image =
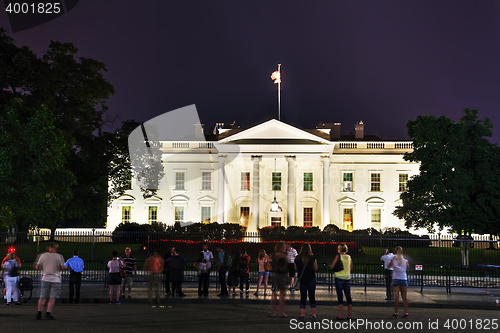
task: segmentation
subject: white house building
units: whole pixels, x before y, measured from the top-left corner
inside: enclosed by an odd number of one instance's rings
[[[412,141],[389,141],[364,135],[364,123],[355,124],[355,135],[340,136],[340,123],[318,124],[317,129],[303,130],[276,120],[271,120],[244,130],[234,125],[228,127],[218,123],[212,140],[162,142],[162,163],[165,173],[155,197],[144,199],[137,183],[132,180],[132,188],[112,203],[108,210],[107,230],[113,230],[122,222],[150,223],[156,221],[171,225],[175,222],[232,222],[247,226],[247,231],[254,231],[265,226],[316,226],[322,228],[331,223],[345,230],[394,227],[404,228],[404,223],[392,214],[396,206],[400,205],[400,192],[405,190],[407,180],[419,172],[419,164],[404,161],[403,154],[412,150]],[[274,198],[278,202],[279,209],[271,209]]]

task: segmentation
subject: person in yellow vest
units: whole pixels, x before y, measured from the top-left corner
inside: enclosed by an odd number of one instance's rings
[[[348,309],[348,315],[347,319],[352,319],[352,309],[351,286],[350,276],[353,268],[353,263],[351,257],[347,254],[348,248],[346,244],[340,244],[337,249],[339,254],[335,258],[332,264],[331,263],[330,269],[333,269],[338,260],[341,260],[343,265],[343,270],[335,273],[335,283],[337,295],[339,310],[339,314],[336,318],[336,320],[343,320],[343,295],[344,293],[347,301]]]

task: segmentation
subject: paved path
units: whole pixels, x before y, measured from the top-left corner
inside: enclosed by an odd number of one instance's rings
[[[500,310],[500,306],[496,306],[496,300],[500,298],[500,288],[491,289],[477,288],[452,288],[451,294],[447,294],[444,288],[424,288],[423,293],[420,293],[420,288],[414,287],[408,287],[408,297],[411,308],[479,309],[492,310]],[[187,297],[165,296],[162,291],[163,303],[168,304],[206,304],[269,304],[271,293],[268,289],[268,296],[253,296],[257,286],[251,284],[250,296],[243,295],[224,297],[216,297],[219,291],[215,289],[215,285],[211,283],[208,297],[199,298],[197,294],[197,283],[184,283],[182,288]],[[362,286],[353,286],[351,289],[354,306],[361,306],[393,307],[393,301],[385,301],[385,288],[380,286],[368,286],[366,292]],[[83,283],[82,288],[81,303],[109,303],[109,289],[100,284],[92,283]],[[329,291],[326,285],[318,285],[316,293],[317,305],[336,305],[336,291]],[[147,284],[143,282],[135,282],[132,292],[132,298],[123,301],[124,305],[128,303],[147,303]],[[300,300],[300,292],[287,292],[287,304],[299,305]],[[61,297],[57,303],[68,303],[68,283],[63,283]],[[30,302],[36,302],[39,296],[39,287],[35,286]]]

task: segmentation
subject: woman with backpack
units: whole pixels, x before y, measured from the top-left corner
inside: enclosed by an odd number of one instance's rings
[[[4,280],[6,287],[6,295],[7,301],[4,305],[10,305],[13,295],[13,299],[16,305],[20,305],[20,302],[18,300],[18,289],[17,285],[18,277],[18,269],[22,266],[17,262],[15,253],[9,253],[7,261],[3,264],[3,274]]]
[[[307,295],[308,293],[312,315],[312,319],[316,319],[316,303],[315,299],[316,283],[316,277],[315,273],[318,269],[317,261],[313,254],[309,243],[304,243],[299,254],[295,257],[295,270],[297,271],[300,284],[300,293],[301,297],[300,306],[301,314],[300,318],[305,320],[305,315]]]
[[[340,244],[337,248],[338,253],[330,267],[330,271],[334,268],[339,260],[342,262],[343,269],[335,273],[335,283],[337,295],[339,310],[339,315],[334,319],[339,320],[343,320],[343,294],[345,294],[346,299],[348,307],[348,315],[347,319],[352,320],[352,308],[351,287],[351,283],[350,278],[353,267],[353,263],[351,257],[347,254],[348,248],[346,244]]]

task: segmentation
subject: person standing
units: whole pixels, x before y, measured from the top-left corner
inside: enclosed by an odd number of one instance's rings
[[[338,253],[330,267],[331,271],[339,259],[341,260],[343,265],[343,270],[335,273],[335,283],[338,301],[339,311],[339,315],[334,319],[339,320],[343,320],[343,294],[345,294],[346,299],[348,306],[348,319],[352,319],[352,309],[351,286],[350,276],[353,267],[353,263],[350,255],[347,255],[348,248],[346,244],[340,244],[337,249]]]
[[[2,264],[3,270],[3,275],[4,283],[6,287],[6,301],[5,305],[10,305],[12,297],[16,305],[20,305],[18,298],[18,289],[17,285],[18,277],[18,269],[22,266],[17,262],[15,252],[8,253],[7,259],[3,265]]]
[[[137,274],[136,261],[135,257],[131,256],[131,250],[128,246],[125,250],[125,257],[121,258],[124,265],[123,267],[125,271],[126,275],[122,280],[121,293],[121,297],[125,299],[125,287],[128,286],[128,298],[131,298],[131,292],[133,280],[133,272],[136,277]]]
[[[250,288],[249,289],[250,271],[250,262],[251,258],[247,253],[245,249],[242,249],[238,264],[239,265],[240,277],[240,294],[244,294],[243,287],[244,282],[245,284],[246,289],[245,290],[246,296],[249,296],[249,292]]]
[[[168,262],[173,254],[174,248],[175,247],[171,247],[165,254],[163,258],[164,259],[164,263],[165,283],[165,293],[166,295],[170,295],[171,294],[169,270],[168,267]]]
[[[118,257],[118,251],[112,251],[112,260],[108,261],[107,267],[109,268],[108,283],[110,287],[109,295],[110,299],[109,304],[114,304],[113,297],[116,294],[116,304],[119,305],[121,304],[119,300],[120,296],[120,287],[122,279],[120,275],[120,268],[124,266],[123,262]]]
[[[172,283],[172,297],[177,290],[178,296],[187,296],[183,293],[182,288],[183,275],[185,264],[185,260],[183,256],[179,255],[179,250],[175,247],[173,253],[168,263],[170,276],[170,280]]]
[[[395,256],[394,255],[389,249],[386,249],[384,254],[382,255],[380,259],[384,262],[384,267],[385,271],[384,271],[386,287],[386,296],[385,300],[392,300],[393,298],[392,281],[393,267],[389,268],[388,267],[389,263],[393,260]]]
[[[295,275],[296,271],[295,270],[295,266],[294,261],[295,263],[295,258],[298,254],[296,250],[290,245],[292,244],[287,243],[286,245],[287,253],[287,257],[288,269],[290,280],[290,286],[289,288],[291,292],[295,292],[294,285]]]
[[[273,263],[273,280],[272,278],[273,285],[271,301],[271,317],[277,317],[275,310],[275,305],[277,297],[277,293],[279,290],[279,308],[280,312],[279,317],[286,318],[288,317],[284,312],[286,296],[286,292],[287,288],[286,283],[287,262],[286,249],[286,245],[282,242],[278,242],[275,247],[275,252],[272,254],[271,259],[267,260]]]
[[[46,302],[47,297],[49,300],[47,306],[47,310],[45,318],[49,320],[53,320],[55,319],[51,314],[55,303],[55,299],[59,297],[61,288],[61,271],[64,271],[66,268],[63,256],[57,253],[58,244],[54,243],[51,243],[48,248],[48,252],[41,254],[36,264],[35,269],[37,270],[41,270],[43,275],[39,302],[38,303],[38,312],[36,317],[37,321],[41,319],[41,314]]]
[[[73,297],[75,293],[76,288],[76,295],[74,299],[75,303],[79,303],[80,299],[81,282],[82,278],[82,272],[84,268],[84,262],[79,256],[79,251],[75,250],[72,258],[68,259],[65,264],[65,267],[70,270],[69,283],[69,303],[73,303]]]
[[[305,315],[307,295],[309,293],[309,300],[313,319],[316,319],[316,303],[315,299],[316,283],[316,278],[315,273],[318,269],[317,261],[311,249],[310,244],[306,243],[303,244],[300,252],[295,259],[296,270],[299,275],[297,276],[300,280],[300,289],[301,299],[300,303],[301,319],[305,319]]]
[[[200,298],[203,294],[206,298],[208,295],[208,284],[209,274],[207,262],[205,258],[204,257],[202,252],[200,252],[197,260],[194,264],[194,266],[197,270],[198,278],[198,295]]]
[[[155,303],[158,308],[160,301],[160,293],[161,275],[163,271],[164,260],[156,250],[153,255],[148,258],[145,263],[144,268],[149,274],[148,279],[148,299],[150,304],[153,304],[152,296],[153,298],[153,291],[155,294]]]
[[[226,257],[226,253],[222,248],[220,244],[216,246],[216,250],[218,253],[219,263],[218,268],[219,280],[221,288],[221,292],[216,296],[222,297],[220,296],[228,296],[229,294],[227,289],[226,280],[226,275],[228,263],[228,258]]]
[[[12,246],[10,246],[7,251],[7,255],[4,258],[1,265],[3,266],[9,259],[9,255],[12,254],[14,254],[15,259],[19,265],[20,268],[21,266],[21,261],[19,257],[17,256],[15,252],[16,252],[15,248]],[[6,293],[6,289],[4,286],[4,296],[5,302],[7,299]],[[11,296],[13,296],[12,294]]]
[[[259,278],[256,292],[254,293],[255,297],[259,295],[259,291],[262,281],[264,281],[264,296],[267,296],[267,288],[269,273],[266,269],[265,265],[268,261],[269,258],[264,249],[261,249],[258,255],[257,262],[259,269]]]
[[[200,252],[204,254],[204,259],[206,260],[208,272],[208,277],[210,274],[210,270],[214,261],[214,257],[212,252],[209,250],[208,249],[208,244],[204,244],[203,246],[203,250]],[[209,284],[207,287],[207,291],[209,286]],[[208,292],[207,295],[208,297]]]
[[[392,281],[393,285],[394,303],[394,312],[392,317],[398,317],[399,301],[399,292],[403,300],[404,310],[403,318],[409,317],[408,312],[407,287],[408,287],[407,278],[407,274],[406,272],[409,266],[409,261],[403,258],[403,248],[399,246],[395,248],[396,255],[393,260],[389,263],[388,267],[393,269],[393,277]]]

